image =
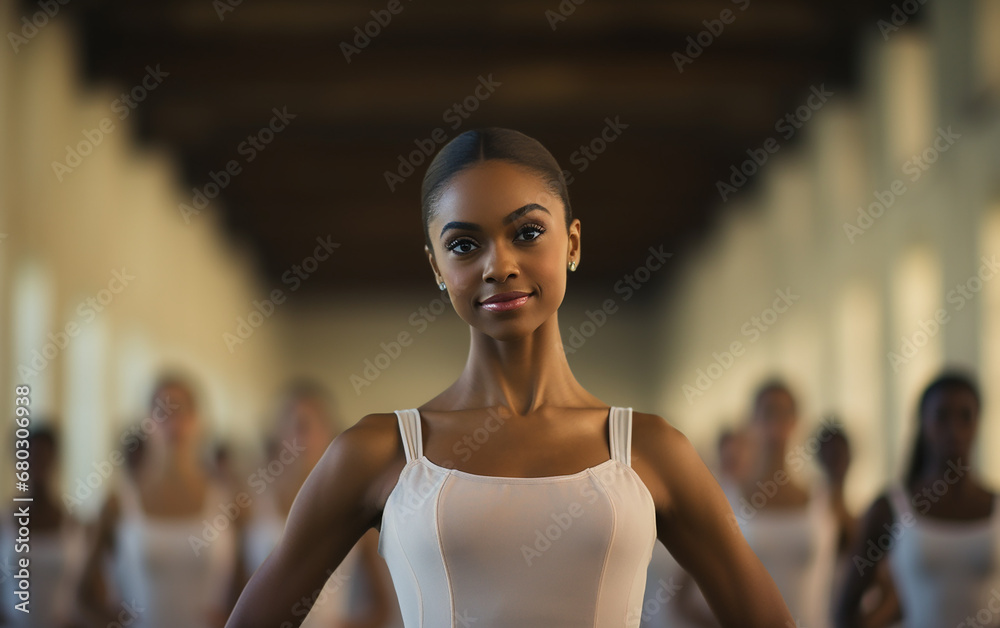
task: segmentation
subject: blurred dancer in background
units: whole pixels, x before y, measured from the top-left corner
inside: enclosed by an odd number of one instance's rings
[[[854,568],[850,553],[856,541],[859,523],[857,519],[847,508],[844,492],[845,482],[852,458],[850,444],[840,419],[831,415],[825,418],[814,437],[819,443],[818,460],[826,481],[830,507],[837,521],[836,562],[834,576],[830,584],[831,602],[836,596],[836,589],[846,576],[847,571]],[[863,606],[873,626],[890,627],[900,616],[899,604],[887,566],[883,564],[876,568],[876,580],[863,601]],[[833,611],[831,603],[831,621],[833,621]]]
[[[32,502],[15,502],[14,512],[7,512],[0,523],[0,554],[3,570],[1,583],[3,604],[0,608],[0,625],[37,628],[77,628],[83,626],[76,608],[76,593],[84,564],[86,548],[86,529],[64,506],[57,494],[55,479],[60,447],[55,432],[45,426],[34,431],[27,440],[29,471],[29,491],[16,496],[33,498]],[[18,558],[29,558],[30,588],[29,613],[21,612],[15,607],[21,600],[14,595],[18,583],[13,576],[18,570]],[[29,531],[28,551],[15,553],[15,540],[22,525],[17,516],[18,506],[30,505],[27,524]]]
[[[927,386],[919,400],[917,436],[908,471],[902,481],[890,487],[869,507],[851,555],[855,568],[848,570],[837,606],[837,625],[843,628],[879,625],[863,610],[863,597],[876,578],[878,565],[888,563],[902,609],[903,625],[909,628],[930,628],[972,626],[1000,626],[1000,497],[976,479],[970,463],[979,423],[981,400],[976,382],[964,373],[944,373]]]
[[[792,481],[792,474],[801,470],[809,457],[789,451],[789,441],[799,419],[796,401],[789,387],[779,379],[762,384],[754,397],[749,432],[753,455],[751,470],[744,478],[738,498],[732,504],[737,521],[752,548],[773,578],[795,618],[805,626],[825,628],[830,624],[830,593],[835,565],[835,548],[838,525],[826,491],[821,487],[805,490]]]
[[[238,554],[239,519],[226,518],[219,505],[233,503],[233,496],[211,477],[210,465],[199,457],[201,425],[193,386],[182,376],[166,375],[154,386],[149,414],[141,428],[149,437],[141,457],[133,459],[136,466],[109,497],[101,510],[96,537],[88,561],[81,593],[83,603],[95,622],[107,626],[113,622],[138,628],[217,628],[223,625],[234,600]],[[105,561],[110,562],[112,583],[105,583]]]
[[[306,478],[320,459],[337,432],[330,415],[329,397],[325,390],[314,382],[300,380],[289,386],[280,406],[278,420],[268,444],[267,464],[275,460],[282,462],[281,472],[273,476],[270,485],[259,484],[253,493],[252,515],[246,526],[244,552],[248,575],[260,565],[278,542],[293,501]],[[378,532],[373,529],[365,534],[330,577],[310,609],[303,607],[300,612],[308,611],[302,626],[331,628],[377,628],[402,626],[399,608],[385,561],[377,554]]]
[[[722,429],[715,444],[718,463],[716,478],[731,503],[736,503],[741,495],[742,487],[751,469],[752,454],[745,424],[737,427]],[[673,608],[677,616],[669,623],[655,624],[664,628],[684,628],[691,627],[714,628],[719,625],[701,591],[691,577],[677,566],[676,580],[679,584]],[[653,563],[669,567],[670,563],[664,558],[657,559],[657,553],[654,549]]]
[[[847,556],[849,548],[853,546],[857,523],[856,519],[848,510],[844,496],[844,484],[851,461],[850,446],[839,419],[834,416],[828,416],[824,420],[820,429],[814,436],[819,442],[818,460],[827,483],[831,508],[837,520],[837,550],[838,564]]]
[[[737,427],[726,429],[721,432],[717,440],[717,454],[719,462],[717,478],[725,493],[730,496],[739,496],[741,488],[750,472],[753,461],[746,427],[742,425]]]

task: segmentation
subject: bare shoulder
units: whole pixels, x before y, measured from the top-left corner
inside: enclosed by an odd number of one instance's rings
[[[365,468],[374,469],[383,468],[399,459],[405,458],[396,414],[392,412],[386,413],[371,413],[364,416],[356,423],[346,429],[333,440],[328,447],[327,455],[333,455],[344,458],[352,464],[360,464]]]
[[[676,491],[675,485],[679,480],[690,479],[699,466],[704,466],[700,457],[688,438],[668,421],[659,415],[632,411],[632,466],[643,480],[657,505],[658,510],[666,509]]]
[[[679,455],[683,456],[688,454],[688,450],[693,449],[687,437],[664,418],[658,415],[633,411],[632,416],[632,451],[649,460],[672,459]]]
[[[330,444],[316,468],[328,483],[339,483],[345,478],[351,478],[357,489],[365,492],[361,498],[373,514],[380,512],[387,496],[406,461],[396,414],[392,412],[367,414],[356,423],[343,431]]]
[[[382,412],[380,413],[370,413],[365,415],[354,424],[343,431],[339,436],[348,436],[348,440],[358,440],[359,443],[363,442],[384,440],[389,436],[398,436],[399,432],[397,415],[393,412]]]

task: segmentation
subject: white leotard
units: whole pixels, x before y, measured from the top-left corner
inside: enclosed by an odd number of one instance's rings
[[[230,590],[234,571],[237,543],[232,520],[227,519],[219,505],[233,501],[220,486],[210,484],[203,509],[196,515],[180,518],[149,517],[143,511],[138,490],[132,482],[123,480],[119,490],[121,513],[115,535],[114,569],[123,612],[129,604],[139,616],[129,625],[134,628],[210,628],[210,610],[225,613],[224,603]]]
[[[524,478],[477,475],[437,465],[424,456],[420,416],[417,409],[396,410],[407,462],[384,507],[378,551],[386,559],[397,593],[406,628],[513,628],[635,628],[639,626],[646,574],[656,536],[655,509],[651,495],[630,465],[631,408],[612,407],[609,412],[610,460],[570,475]]]
[[[84,527],[65,514],[58,529],[42,532],[29,528],[28,552],[15,553],[15,539],[18,532],[8,511],[0,524],[0,563],[2,567],[1,580],[4,626],[31,628],[52,628],[78,616],[76,603],[78,586],[86,557],[86,537]],[[28,558],[29,614],[18,611],[15,607],[21,600],[15,596],[16,581],[14,575],[18,570],[18,563],[21,558]]]
[[[968,521],[947,521],[929,518],[915,513],[903,487],[896,485],[888,493],[896,524],[911,523],[895,528],[900,533],[892,542],[888,555],[889,565],[903,611],[905,628],[926,628],[978,626],[991,627],[1000,626],[1000,508],[1000,494],[995,497],[991,516],[980,520]],[[892,531],[887,531],[886,546],[893,536]],[[976,623],[968,623],[969,617]]]
[[[766,500],[756,499],[765,493],[755,493],[749,501],[741,494],[729,493],[736,518],[747,541],[774,581],[795,620],[810,628],[826,628],[831,625],[831,606],[830,591],[836,563],[836,521],[826,493],[820,485],[811,490],[808,504],[803,508],[766,508]],[[765,507],[754,506],[753,499]]]
[[[277,544],[282,534],[285,524],[285,518],[279,511],[272,494],[273,488],[268,488],[259,495],[254,495],[252,505],[253,509],[244,529],[244,541],[243,556],[248,573],[252,573],[261,565]]]

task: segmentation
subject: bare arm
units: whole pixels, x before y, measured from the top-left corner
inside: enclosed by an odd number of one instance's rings
[[[677,598],[677,606],[678,614],[683,617],[690,623],[701,628],[718,628],[718,622],[704,611],[702,607],[696,605],[695,596],[699,595],[695,581],[686,572],[682,572],[680,579],[681,583]]]
[[[115,620],[115,615],[109,608],[107,585],[104,579],[103,560],[104,556],[115,551],[114,534],[120,511],[118,499],[113,493],[104,504],[95,525],[77,594],[83,619],[88,625],[105,626]]]
[[[380,481],[399,462],[401,447],[394,414],[370,414],[335,438],[319,462],[307,478],[292,504],[283,534],[275,548],[250,579],[226,625],[227,628],[293,628],[299,626],[329,577],[365,532],[376,524],[385,500],[379,490]]]
[[[386,586],[382,573],[386,568],[385,562],[378,553],[378,533],[374,530],[369,530],[360,540],[358,546],[359,555],[358,568],[361,572],[357,575],[367,580],[365,590],[369,592],[370,597],[366,601],[366,608],[361,616],[344,621],[338,628],[380,628],[386,625],[390,616],[390,604],[396,604],[394,592]]]
[[[878,600],[865,619],[866,628],[883,628],[897,624],[903,619],[901,606],[889,571],[887,562],[883,561],[876,566],[876,585]]]
[[[685,436],[657,415],[638,414],[637,431],[643,435],[634,441],[641,449],[642,462],[657,479],[654,501],[656,505],[657,535],[678,562],[697,583],[721,625],[726,628],[785,628],[795,623],[773,580],[744,539],[732,510],[720,486]]]
[[[840,585],[835,614],[835,622],[838,627],[854,628],[868,625],[861,614],[861,600],[867,590],[875,583],[879,564],[883,559],[886,552],[880,551],[876,554],[869,555],[869,540],[878,548],[878,539],[893,525],[893,515],[887,497],[883,495],[874,502],[863,520],[860,531],[851,550],[849,559],[851,563]]]

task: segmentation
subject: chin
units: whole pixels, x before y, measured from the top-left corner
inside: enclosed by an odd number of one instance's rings
[[[530,336],[539,328],[539,325],[530,323],[526,318],[515,318],[513,317],[507,320],[492,321],[486,325],[473,325],[479,331],[495,340],[505,342],[517,341]]]
[[[490,329],[481,329],[481,331],[496,341],[505,342],[512,342],[521,340],[531,335],[531,331],[510,328],[502,329],[492,328]]]

